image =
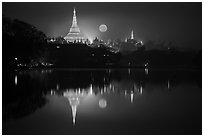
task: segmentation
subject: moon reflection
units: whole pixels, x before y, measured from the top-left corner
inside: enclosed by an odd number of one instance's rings
[[[107,101],[104,99],[100,99],[99,102],[99,107],[102,108],[106,108],[107,104]]]

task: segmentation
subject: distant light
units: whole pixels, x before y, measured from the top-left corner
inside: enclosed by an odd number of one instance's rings
[[[102,108],[106,108],[107,104],[107,101],[104,99],[100,99],[99,102],[99,107]]]
[[[17,60],[17,58],[14,59]]]
[[[58,50],[60,47],[61,46],[57,46]]]

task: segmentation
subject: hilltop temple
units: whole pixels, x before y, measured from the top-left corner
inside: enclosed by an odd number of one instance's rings
[[[73,15],[72,25],[71,27],[68,34],[63,38],[68,42],[72,42],[74,43],[83,42],[83,44],[86,40],[80,31],[80,29],[77,24],[76,11],[74,8]]]

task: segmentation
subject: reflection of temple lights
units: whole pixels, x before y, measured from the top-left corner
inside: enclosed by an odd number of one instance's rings
[[[167,87],[169,90],[170,87],[170,83],[168,79]]]
[[[145,74],[148,75],[148,68],[145,68]]]
[[[143,92],[143,89],[141,85],[140,90],[140,94],[144,93]]]
[[[106,92],[106,87],[104,87],[104,92]]]
[[[73,122],[74,126],[75,124],[76,119],[76,115],[77,107],[76,106],[72,106],[72,110]]]
[[[15,85],[17,85],[17,75],[15,75]]]
[[[131,103],[133,103],[134,98],[134,94],[131,90],[130,98],[131,96]]]
[[[111,73],[111,69],[109,69],[108,73],[109,71],[109,75]]]
[[[59,84],[57,84],[56,89],[59,90]]]
[[[127,90],[125,90],[125,97],[127,94]]]
[[[109,86],[110,90],[112,88],[112,84],[110,84]]]
[[[89,92],[92,96],[93,92],[93,88],[91,83]]]
[[[130,75],[130,67],[128,70],[128,74]]]
[[[80,94],[76,94],[78,93],[71,90],[67,91],[69,92],[64,92],[63,96],[68,98],[70,104],[72,109],[72,116],[73,124],[75,125],[76,118],[77,106],[78,106],[80,102],[80,98],[78,98],[83,96]]]
[[[99,107],[102,108],[106,108],[107,104],[107,101],[104,99],[100,99],[99,102]]]

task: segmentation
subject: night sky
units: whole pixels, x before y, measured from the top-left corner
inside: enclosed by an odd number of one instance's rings
[[[60,36],[64,36],[68,33],[72,23],[73,9],[76,8],[78,25],[82,32],[87,38],[92,39],[98,37],[105,40],[109,39],[113,40],[119,38],[124,39],[130,35],[131,30],[134,30],[134,35],[136,40],[141,40],[145,43],[149,40],[153,40],[159,43],[163,41],[167,43],[171,41],[179,48],[186,49],[202,49],[202,2],[190,3],[167,3],[169,2],[161,3],[156,2],[154,3],[129,3],[120,2],[116,3],[89,3],[91,2],[83,3],[56,3],[52,2],[48,3],[25,3],[19,2],[17,3],[3,3],[2,10],[2,14],[13,19],[18,19],[24,21],[33,25],[44,32],[48,36],[55,37]],[[102,24],[106,24],[108,29],[105,33],[100,32],[98,28]]]

